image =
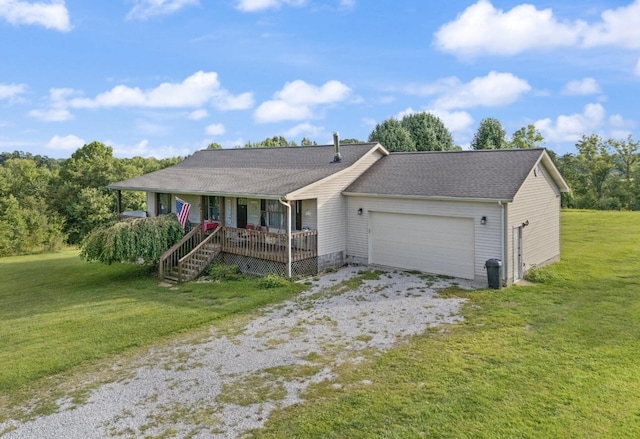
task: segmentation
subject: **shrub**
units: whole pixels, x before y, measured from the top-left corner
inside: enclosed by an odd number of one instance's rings
[[[260,279],[258,285],[260,288],[265,289],[284,287],[289,285],[290,281],[283,277],[275,274],[268,274]]]
[[[547,283],[552,281],[556,278],[548,267],[534,267],[525,274],[525,280],[535,283]]]
[[[208,275],[211,280],[218,281],[233,281],[242,279],[244,277],[239,267],[235,265],[215,264],[211,264],[208,269]]]

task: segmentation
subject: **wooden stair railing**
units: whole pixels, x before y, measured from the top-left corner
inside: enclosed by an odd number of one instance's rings
[[[206,237],[190,252],[178,261],[177,272],[177,282],[179,283],[192,280],[198,277],[213,261],[221,251],[220,238],[220,227]]]
[[[162,281],[167,280],[169,275],[178,265],[178,261],[194,249],[199,244],[203,241],[204,235],[203,227],[201,224],[195,227],[176,244],[166,251],[161,257],[159,261],[159,280]]]

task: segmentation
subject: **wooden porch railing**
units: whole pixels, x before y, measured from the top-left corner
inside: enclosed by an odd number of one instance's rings
[[[287,262],[287,235],[280,233],[274,233],[228,227],[223,227],[220,239],[221,248],[223,252],[230,253],[262,259],[285,263]],[[293,232],[291,237],[292,251],[292,262],[293,262],[317,256],[317,231],[305,231]]]
[[[220,245],[220,229],[217,229],[208,235],[192,250],[186,255],[178,260],[177,270],[178,280],[179,283],[192,280],[196,278],[210,265],[221,250]]]
[[[274,233],[228,227],[220,227],[210,234],[206,236],[200,223],[194,227],[182,240],[167,251],[161,258],[159,264],[159,280],[171,279],[180,282],[196,277],[211,262],[219,252],[229,253],[282,263],[286,263],[288,258],[287,243],[287,234]],[[317,230],[293,232],[291,236],[291,251],[292,263],[310,258],[317,257]]]
[[[192,251],[196,246],[202,242],[204,235],[203,227],[200,223],[190,231],[180,242],[176,244],[164,253],[159,262],[159,279],[162,281],[174,268],[178,266],[178,261]]]

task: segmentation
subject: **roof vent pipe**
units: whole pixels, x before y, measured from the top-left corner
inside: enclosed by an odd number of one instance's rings
[[[333,135],[334,145],[334,150],[335,154],[334,157],[333,162],[336,163],[341,161],[340,147],[339,140],[339,133],[334,131]]]

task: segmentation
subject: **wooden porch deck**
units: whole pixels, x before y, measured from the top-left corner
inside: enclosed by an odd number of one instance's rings
[[[228,227],[223,227],[218,233],[219,237],[217,242],[221,247],[222,252],[278,262],[286,263],[288,258],[287,243],[287,234],[266,232]],[[291,253],[292,263],[317,256],[317,231],[296,231],[291,234]]]

